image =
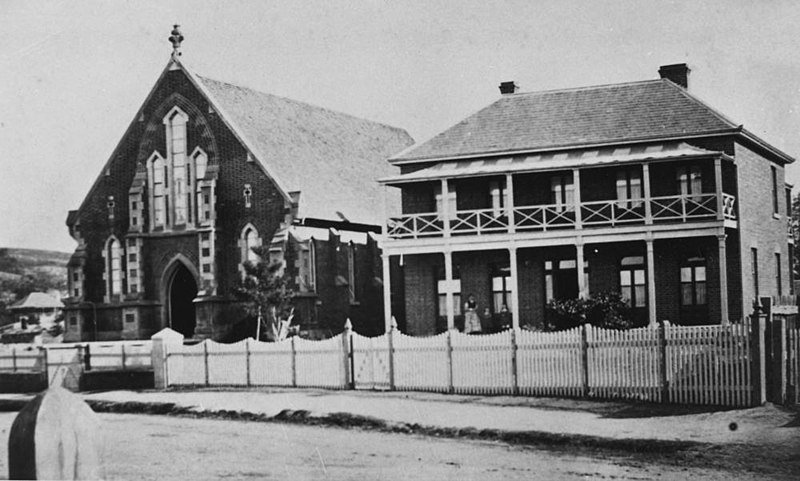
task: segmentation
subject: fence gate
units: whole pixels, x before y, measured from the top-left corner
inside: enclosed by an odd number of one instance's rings
[[[365,337],[353,332],[351,339],[351,346],[353,381],[355,389],[365,389],[386,390],[390,389],[389,339],[386,334],[373,338]]]

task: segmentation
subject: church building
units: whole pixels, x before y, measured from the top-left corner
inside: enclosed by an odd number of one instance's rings
[[[252,247],[269,246],[270,261],[281,261],[296,296],[296,323],[312,334],[336,333],[349,317],[359,333],[383,332],[382,278],[381,261],[375,235],[381,223],[380,211],[366,199],[381,199],[377,178],[395,173],[384,160],[414,143],[404,130],[200,76],[187,67],[179,52],[183,38],[177,26],[172,32],[173,53],[168,63],[78,209],[69,212],[66,225],[78,245],[68,265],[69,296],[65,301],[66,341],[147,338],[167,326],[189,337],[227,341],[255,335],[242,330],[246,316],[233,294],[245,262],[258,260]]]

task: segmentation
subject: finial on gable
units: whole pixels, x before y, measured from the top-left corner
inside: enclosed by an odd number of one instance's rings
[[[173,50],[172,57],[179,57],[181,54],[180,50],[181,44],[184,39],[183,35],[181,33],[179,24],[175,24],[170,36],[169,39],[173,46]]]

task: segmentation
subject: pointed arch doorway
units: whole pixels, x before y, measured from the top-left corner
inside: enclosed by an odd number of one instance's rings
[[[198,290],[195,277],[189,269],[181,262],[175,262],[168,277],[166,293],[168,324],[170,328],[182,334],[187,338],[193,337],[196,326],[195,307],[193,301],[196,297]]]

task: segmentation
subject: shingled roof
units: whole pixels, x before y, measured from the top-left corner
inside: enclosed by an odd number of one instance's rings
[[[397,172],[385,159],[411,145],[414,141],[405,130],[273,95],[195,75],[215,106],[221,110],[241,136],[249,141],[256,157],[285,193],[300,191],[298,217],[379,225],[381,221],[381,209],[376,209],[372,200],[381,198],[381,191],[376,179]]]
[[[392,157],[390,161],[398,163],[420,160],[454,158],[496,153],[508,153],[609,144],[620,142],[643,140],[674,139],[690,136],[739,131],[740,127],[724,117],[677,85],[666,79],[562,90],[509,94],[428,141]]]

